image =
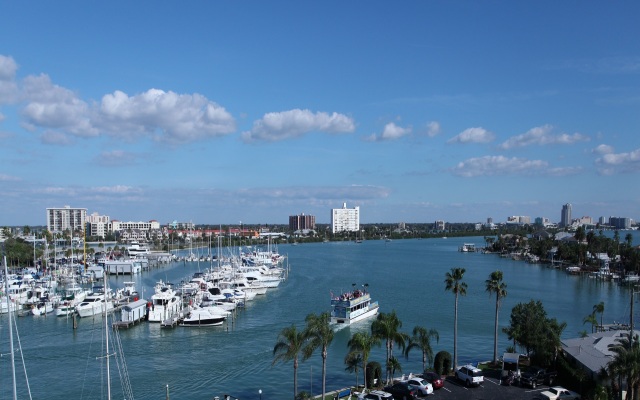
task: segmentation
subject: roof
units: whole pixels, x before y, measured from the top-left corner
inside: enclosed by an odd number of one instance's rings
[[[614,330],[594,333],[582,338],[567,339],[562,341],[562,347],[565,353],[568,354],[594,373],[597,373],[613,359],[614,353],[609,349],[609,345],[615,344],[619,344],[618,340],[628,334],[629,330]],[[634,329],[634,335],[640,335],[640,331]]]

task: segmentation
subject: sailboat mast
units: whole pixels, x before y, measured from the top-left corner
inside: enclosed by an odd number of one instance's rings
[[[8,289],[8,273],[6,255],[3,258],[4,266],[5,280],[5,293],[8,316],[9,327],[10,347],[12,374],[12,381],[13,399],[17,400],[17,390],[16,381],[15,362],[14,350],[13,337],[12,312],[10,305],[10,297]]]
[[[106,368],[107,390],[107,399],[111,400],[110,369],[110,364],[109,360],[110,356],[109,351],[109,336],[108,321],[107,304],[108,298],[107,300],[108,290],[108,279],[106,275],[103,278],[105,283],[104,300],[104,312],[105,334],[105,338],[106,360]]]

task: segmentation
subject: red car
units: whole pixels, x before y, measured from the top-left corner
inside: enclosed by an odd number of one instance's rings
[[[424,374],[424,378],[427,382],[431,383],[434,390],[442,388],[444,385],[444,381],[441,376],[434,372],[428,372]]]

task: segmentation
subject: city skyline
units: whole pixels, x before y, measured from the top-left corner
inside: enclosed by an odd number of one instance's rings
[[[633,40],[640,32],[635,20],[640,4],[560,3],[548,1],[533,4],[411,1],[399,4],[374,1],[366,4],[335,2],[296,4],[281,1],[191,5],[145,2],[92,4],[3,2],[2,37],[11,38],[0,49],[0,226],[43,225],[45,208],[69,205],[122,220],[194,221],[223,223],[286,224],[289,215],[315,215],[318,223],[330,223],[331,211],[346,203],[361,210],[360,223],[484,222],[491,216],[497,223],[521,214],[560,222],[562,205],[571,204],[573,217],[626,217],[639,221],[640,188],[634,185],[640,172],[640,112],[640,44]]]

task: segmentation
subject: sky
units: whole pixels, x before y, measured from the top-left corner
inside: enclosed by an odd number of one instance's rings
[[[562,204],[572,203],[573,216],[640,218],[640,31],[638,2],[556,1],[201,1],[20,2],[0,0],[0,226],[46,225],[46,208],[69,206],[123,221],[191,221],[198,224],[287,224],[289,215],[316,215],[316,223],[329,223],[331,208],[360,206],[360,223],[485,222],[488,217],[499,223],[511,216],[545,217],[559,222]]]

